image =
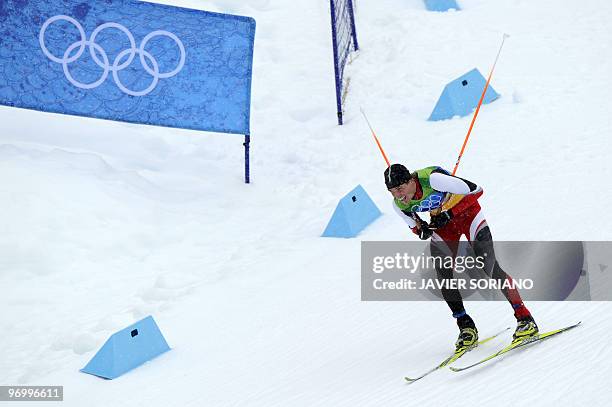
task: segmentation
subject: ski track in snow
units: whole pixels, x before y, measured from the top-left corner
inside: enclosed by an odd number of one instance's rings
[[[320,0],[182,1],[167,4],[253,16],[257,21],[252,100],[252,185],[242,184],[242,137],[117,123],[0,107],[0,350],[0,384],[65,385],[65,405],[114,406],[299,406],[512,405],[516,403],[560,406],[602,405],[610,399],[610,304],[604,302],[528,303],[543,332],[583,320],[582,326],[559,337],[465,372],[439,371],[408,387],[401,378],[429,369],[452,349],[457,330],[444,302],[360,302],[360,241],[415,239],[393,212],[381,178],[384,166],[358,110],[362,105],[392,160],[406,163],[411,170],[436,163],[451,169],[470,121],[469,117],[433,123],[425,121],[446,83],[476,66],[486,76],[504,32],[510,34],[491,83],[502,98],[482,108],[458,174],[481,184],[486,192],[481,201],[496,240],[610,240],[612,222],[604,210],[612,202],[609,134],[612,128],[609,104],[612,6],[604,0],[573,2],[510,0],[462,0],[460,12],[428,13],[420,0],[357,1],[357,30],[362,50],[345,72],[352,78],[344,126],[335,126],[333,72],[328,3]],[[109,382],[79,372],[110,334],[152,313],[173,350],[118,379]],[[385,214],[356,239],[319,239],[338,199],[360,182]],[[509,306],[504,303],[466,303],[483,336],[515,323]],[[466,365],[502,346],[509,338],[503,336],[464,356],[456,365]]]

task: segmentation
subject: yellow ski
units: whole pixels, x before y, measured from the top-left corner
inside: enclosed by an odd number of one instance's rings
[[[466,353],[473,349],[477,346],[485,343],[491,340],[510,329],[509,327],[491,336],[477,342],[477,344],[456,351],[450,356],[442,362],[435,367],[419,376],[414,378],[404,377],[404,378],[408,383],[412,383],[426,376],[443,367],[448,366],[457,360]]]
[[[544,340],[561,333],[574,328],[580,325],[581,321],[573,325],[544,333],[540,333],[532,336],[515,340],[509,345],[497,352],[471,365],[456,368],[452,366],[449,367],[452,371],[457,372],[463,371],[481,364],[518,348],[520,348],[530,344]]]

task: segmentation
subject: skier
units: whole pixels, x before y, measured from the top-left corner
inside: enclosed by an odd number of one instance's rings
[[[495,257],[492,236],[477,200],[483,193],[482,188],[469,181],[452,175],[440,167],[434,166],[411,172],[402,164],[393,164],[384,171],[386,186],[393,196],[395,210],[422,241],[431,238],[431,256],[443,256],[445,252],[456,256],[460,237],[465,234],[476,255],[484,259],[484,271],[488,277],[500,281],[512,282],[512,278],[501,268]],[[460,331],[456,344],[456,352],[477,345],[478,333],[473,319],[466,313],[460,293],[457,289],[442,288],[442,295],[452,312]],[[503,294],[513,307],[517,325],[513,338],[519,339],[538,334],[538,328],[530,312],[523,303],[516,288],[501,289]],[[437,279],[452,279],[453,269],[437,268]],[[419,217],[418,212],[430,212],[431,218],[429,224]]]

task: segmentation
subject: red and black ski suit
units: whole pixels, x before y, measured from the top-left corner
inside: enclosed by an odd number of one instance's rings
[[[512,278],[501,268],[495,256],[493,241],[491,233],[478,201],[484,192],[479,186],[467,180],[453,176],[441,170],[433,172],[430,177],[431,186],[434,190],[450,194],[459,195],[459,201],[444,214],[451,219],[443,226],[434,230],[431,236],[431,256],[456,256],[461,236],[466,236],[473,250],[475,255],[484,259],[484,271],[488,277],[498,280],[511,282]],[[461,328],[462,322],[467,319],[472,324],[471,319],[467,317],[459,289],[442,288],[441,293]],[[530,312],[524,305],[517,289],[511,287],[501,291],[514,309],[514,314],[517,319],[522,319],[530,316]],[[411,228],[414,233],[422,237],[420,225],[429,226],[420,219],[416,213],[407,210],[403,211],[394,204],[395,209]],[[436,268],[438,279],[453,279],[453,268]],[[417,190],[413,199],[420,199],[423,193],[422,188],[417,177],[413,177],[417,184]],[[439,216],[439,210],[431,212],[432,216]]]

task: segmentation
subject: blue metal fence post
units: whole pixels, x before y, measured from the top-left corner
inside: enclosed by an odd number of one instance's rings
[[[337,37],[336,29],[335,25],[336,21],[336,12],[334,0],[330,0],[331,12],[332,39],[333,47],[334,66],[336,90],[337,110],[338,124],[341,125],[343,124],[342,113],[342,93],[338,60]]]
[[[245,183],[250,183],[250,161],[249,163],[250,155],[250,150],[249,152],[250,144],[250,135],[245,135],[245,141],[243,144],[245,148]]]

